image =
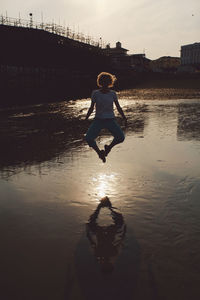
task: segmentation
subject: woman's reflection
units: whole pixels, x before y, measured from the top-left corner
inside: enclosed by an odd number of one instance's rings
[[[87,232],[87,236],[90,242],[97,260],[101,267],[102,272],[109,273],[113,271],[115,261],[120,251],[125,234],[126,228],[122,214],[115,211],[108,197],[103,197],[99,204],[94,212],[90,217],[86,227]],[[107,208],[110,210],[111,214],[114,224],[107,226],[100,226],[97,221],[101,208]]]
[[[93,214],[89,218],[88,222],[86,226],[87,232],[87,239],[85,235],[80,239],[75,252],[75,265],[76,271],[75,275],[78,279],[77,283],[80,289],[81,299],[88,300],[113,300],[124,299],[128,300],[139,299],[137,296],[137,286],[140,261],[140,247],[131,230],[126,233],[126,227],[122,213],[116,212],[108,197],[104,197],[100,202]],[[107,214],[108,211],[110,219],[112,219],[112,224],[107,226],[101,226],[101,221]],[[92,247],[88,244],[88,238]],[[89,250],[92,248],[93,253]],[[96,267],[99,266],[101,271]],[[68,286],[72,286],[70,282]],[[123,246],[126,242],[126,247]]]

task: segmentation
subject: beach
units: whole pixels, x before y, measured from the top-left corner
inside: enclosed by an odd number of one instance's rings
[[[90,98],[58,102],[6,108],[0,110],[1,137],[0,158],[0,187],[1,195],[0,210],[1,214],[0,223],[2,242],[0,259],[2,275],[0,297],[5,300],[15,299],[26,300],[84,300],[97,299],[178,300],[199,299],[200,245],[200,207],[199,203],[200,185],[200,89],[186,88],[138,88],[118,92],[119,100],[128,120],[127,128],[117,114],[117,119],[125,134],[125,141],[111,150],[104,164],[86,143],[83,137],[94,116],[86,121],[85,116],[90,103]],[[102,207],[95,223],[91,221],[101,199],[107,195],[116,214],[112,214],[108,207]],[[101,148],[112,138],[107,131],[103,131],[97,141]]]

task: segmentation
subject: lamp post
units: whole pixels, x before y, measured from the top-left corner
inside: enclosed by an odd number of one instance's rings
[[[102,48],[102,38],[100,36],[100,48]]]
[[[31,13],[29,13],[30,21],[30,28],[34,27],[33,26],[33,14]]]

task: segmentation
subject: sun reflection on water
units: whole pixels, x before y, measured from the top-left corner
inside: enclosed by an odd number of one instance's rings
[[[101,173],[92,178],[93,184],[94,182],[95,193],[99,199],[100,198],[110,195],[112,195],[116,192],[117,182],[117,174],[114,173],[110,174],[105,174]]]

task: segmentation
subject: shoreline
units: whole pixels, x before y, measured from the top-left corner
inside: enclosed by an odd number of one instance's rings
[[[198,89],[188,88],[182,89],[184,88],[136,88],[134,89],[127,89],[119,92],[118,94],[119,98],[127,97],[127,98],[131,97],[131,99],[142,100],[167,100],[174,99],[199,99],[200,101],[200,88]]]
[[[140,73],[133,76],[125,77],[119,77],[114,88],[118,93],[119,97],[130,97],[133,99],[141,100],[168,99],[200,99],[200,77],[198,73],[192,76],[167,74],[149,74],[151,73],[144,74]],[[22,87],[17,86],[9,88],[5,86],[2,90],[2,97],[0,103],[1,108],[16,106],[32,105],[37,104],[50,103],[90,98],[92,90],[97,89],[95,80],[88,82],[88,79],[83,79],[76,87],[75,82],[72,81],[70,85],[66,86],[65,87],[63,79],[61,82],[46,82],[45,85],[38,88],[34,88],[30,86]]]

